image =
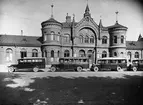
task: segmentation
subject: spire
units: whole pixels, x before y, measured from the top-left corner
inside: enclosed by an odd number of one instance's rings
[[[88,0],[87,1],[87,5],[85,11],[85,12],[89,12],[90,11],[89,8],[88,4]]]
[[[143,39],[142,35],[141,34],[140,32],[138,39],[138,41],[142,41]]]
[[[116,12],[116,23],[118,23],[118,13],[120,12],[116,11],[115,14]]]
[[[54,6],[52,2],[51,9],[51,18],[53,18],[53,8]]]
[[[87,5],[85,10],[84,17],[90,16],[88,17],[92,16],[90,14],[90,10],[88,4],[88,0],[87,1]]]

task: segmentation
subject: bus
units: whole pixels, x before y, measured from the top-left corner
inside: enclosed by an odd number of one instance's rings
[[[89,67],[89,62],[88,57],[61,57],[63,58],[59,58],[59,63],[57,64],[52,64],[50,70],[51,71],[53,72],[58,71],[76,71],[80,72],[84,70],[82,69],[88,69]]]
[[[101,71],[123,71],[127,70],[127,59],[126,58],[112,57],[108,57],[104,58],[101,58],[97,60],[97,64],[93,64],[90,69],[92,70],[90,71],[96,71],[94,72]]]
[[[134,59],[136,60],[132,60],[132,64],[131,67],[133,71],[142,71],[143,69],[143,59]]]
[[[9,66],[8,67],[8,71],[10,72],[23,71],[26,72],[24,71],[29,71],[38,72],[40,70],[45,71],[42,69],[45,69],[45,60],[46,62],[45,58],[41,57],[23,57],[25,58],[18,59],[18,64],[13,64]]]

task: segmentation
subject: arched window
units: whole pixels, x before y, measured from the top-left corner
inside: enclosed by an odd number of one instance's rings
[[[22,58],[27,57],[27,52],[24,48],[20,51],[21,57]]]
[[[69,57],[70,55],[70,54],[69,50],[65,50],[64,53],[64,57]]]
[[[90,43],[94,43],[94,36],[91,36],[90,39]]]
[[[89,43],[89,37],[87,35],[85,38],[85,43]]]
[[[83,43],[83,37],[84,36],[80,35],[80,43]]]
[[[11,62],[13,58],[12,56],[13,54],[13,50],[11,48],[7,48],[6,51],[6,61]]]
[[[92,54],[93,51],[92,50],[88,50],[87,54],[89,58],[91,58],[93,53]]]
[[[117,56],[117,52],[114,52],[114,56]]]
[[[51,33],[51,40],[55,40],[55,35],[53,34],[55,34],[52,30]]]
[[[54,57],[54,52],[55,51],[51,50],[51,57]]]
[[[124,43],[124,36],[121,36],[121,43]]]
[[[60,41],[60,32],[58,32],[57,39],[57,41]]]
[[[139,53],[137,52],[135,52],[135,58],[139,58]]]
[[[102,58],[107,57],[107,53],[108,52],[104,51],[102,53]]]
[[[64,42],[69,42],[69,34],[65,34],[64,37]]]
[[[79,57],[85,57],[85,51],[84,50],[80,50],[79,53]]]
[[[121,56],[122,58],[124,53],[122,52],[121,52]]]
[[[117,36],[114,36],[114,40],[113,38],[115,44],[116,42],[117,44]]]
[[[57,57],[60,57],[60,51],[57,52]]]
[[[32,52],[32,57],[38,57],[38,50],[37,49],[33,49]]]
[[[103,36],[102,39],[102,44],[107,44],[107,36]]]
[[[131,61],[131,59],[132,55],[130,51],[128,51],[127,55]]]

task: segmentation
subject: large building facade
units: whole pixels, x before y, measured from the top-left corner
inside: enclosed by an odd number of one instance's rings
[[[1,57],[0,63],[9,63],[7,62],[16,63],[17,59],[25,57],[46,57],[47,63],[49,65],[53,63],[58,63],[59,58],[62,57],[88,57],[92,62],[96,62],[98,58],[109,57],[124,57],[130,60],[134,59],[143,58],[143,39],[141,35],[139,37],[138,41],[126,41],[126,33],[128,29],[128,28],[118,23],[117,19],[115,23],[115,24],[111,26],[105,27],[102,25],[102,21],[101,19],[98,25],[93,19],[91,15],[89,7],[87,5],[82,19],[78,22],[75,22],[74,16],[73,18],[67,14],[65,21],[66,22],[58,22],[58,21],[54,19],[53,15],[51,15],[51,18],[46,21],[42,22],[41,25],[42,37],[21,36],[1,35],[0,38],[0,59]]]

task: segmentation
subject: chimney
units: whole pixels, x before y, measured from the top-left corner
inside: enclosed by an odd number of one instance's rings
[[[69,17],[67,12],[66,21],[68,23],[72,22],[71,21],[71,17],[70,15]]]
[[[23,30],[21,30],[21,36],[23,36]]]

